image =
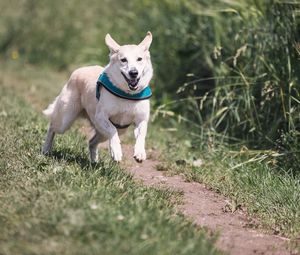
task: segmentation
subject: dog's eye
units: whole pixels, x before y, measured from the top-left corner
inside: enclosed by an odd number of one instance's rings
[[[128,61],[127,60],[126,58],[123,58],[119,60],[124,63]]]
[[[142,58],[140,57],[136,60],[138,61],[142,61]]]

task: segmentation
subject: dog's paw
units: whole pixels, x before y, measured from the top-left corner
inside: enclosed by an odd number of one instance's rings
[[[45,146],[44,146],[41,151],[42,154],[46,156],[49,156],[51,153],[51,148],[49,148]]]
[[[111,150],[111,155],[113,160],[116,162],[121,162],[122,158],[122,151],[120,150],[121,151],[117,150],[113,150],[112,152]]]
[[[116,144],[111,143],[110,146],[110,150],[111,156],[114,161],[119,162],[122,160],[122,151],[120,143],[114,143]]]
[[[135,148],[134,152],[134,156],[133,156],[135,160],[139,163],[140,163],[145,160],[146,160],[146,152],[144,148]]]

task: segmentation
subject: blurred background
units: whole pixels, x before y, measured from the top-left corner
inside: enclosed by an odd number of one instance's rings
[[[188,133],[194,147],[202,148],[211,144],[217,145],[224,144],[261,150],[274,149],[282,155],[278,163],[293,171],[299,171],[300,159],[299,131],[300,127],[300,61],[300,23],[300,1],[261,0],[133,0],[129,1],[115,0],[90,0],[86,1],[74,0],[0,0],[0,48],[1,66],[10,61],[18,61],[25,65],[47,66],[55,71],[70,71],[80,66],[96,64],[105,65],[108,60],[108,50],[104,42],[105,33],[110,33],[120,44],[139,43],[149,29],[154,37],[151,52],[155,73],[152,85],[155,96],[153,103],[153,117],[161,126],[174,127],[181,125],[180,131]]]

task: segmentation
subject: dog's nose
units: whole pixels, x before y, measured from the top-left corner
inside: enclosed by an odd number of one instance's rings
[[[129,76],[132,78],[137,78],[138,74],[138,73],[137,69],[133,69],[129,71]]]

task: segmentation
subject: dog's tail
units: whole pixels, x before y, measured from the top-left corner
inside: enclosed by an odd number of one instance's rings
[[[58,100],[58,97],[56,97],[56,98],[44,111],[43,109],[43,114],[48,118],[50,119],[53,113]]]

